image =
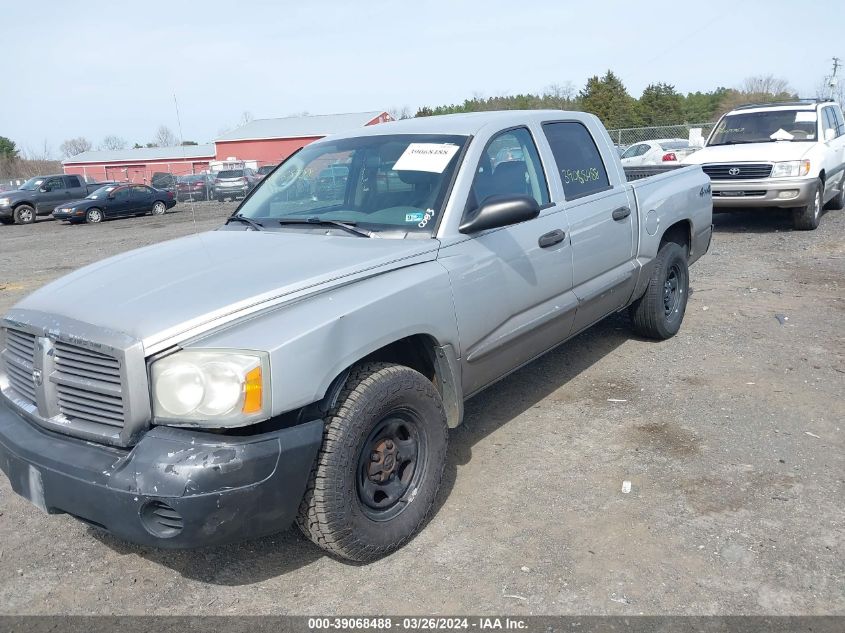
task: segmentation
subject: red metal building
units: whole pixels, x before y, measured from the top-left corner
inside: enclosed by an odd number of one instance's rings
[[[245,163],[252,166],[276,164],[301,147],[328,135],[360,127],[389,121],[393,118],[384,110],[371,112],[258,119],[223,135],[212,144],[158,148],[144,148],[108,151],[88,151],[63,161],[64,173],[82,175],[90,181],[116,180],[150,184],[154,173],[161,172],[184,175],[224,169],[224,163]]]
[[[215,146],[211,144],[170,147],[144,148],[120,150],[87,151],[63,161],[64,173],[82,175],[90,181],[125,181],[150,184],[154,173],[165,172],[177,175],[186,175],[208,171],[210,162],[215,159]]]
[[[256,161],[258,165],[278,163],[303,146],[328,135],[361,127],[389,121],[393,118],[385,111],[372,111],[371,112],[291,117],[267,119],[257,119],[223,135],[215,141],[217,161],[224,161],[234,159],[244,161]]]

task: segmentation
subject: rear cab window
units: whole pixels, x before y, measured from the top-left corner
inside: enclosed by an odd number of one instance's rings
[[[65,177],[67,184],[68,188],[78,188],[83,186],[77,176],[67,176]]]
[[[551,148],[562,183],[566,200],[573,200],[611,189],[607,171],[598,148],[589,130],[579,121],[544,123],[542,127]]]

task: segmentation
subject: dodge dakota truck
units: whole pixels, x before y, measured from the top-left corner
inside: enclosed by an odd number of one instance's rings
[[[0,465],[15,491],[46,512],[69,514],[128,541],[159,547],[193,547],[267,535],[296,523],[313,542],[337,556],[367,562],[399,548],[418,531],[432,509],[444,468],[449,429],[462,423],[463,401],[611,314],[628,308],[635,333],[657,340],[669,339],[679,331],[687,302],[690,265],[708,251],[712,227],[710,181],[699,167],[682,167],[629,181],[609,136],[595,115],[558,111],[510,111],[421,118],[374,126],[314,142],[288,159],[253,190],[219,229],[128,252],[80,269],[41,288],[14,306],[0,321]],[[313,196],[314,176],[334,165],[345,166],[345,185]]]
[[[29,179],[17,190],[0,193],[0,224],[29,224],[35,222],[36,216],[50,215],[58,204],[84,198],[97,189],[110,183],[88,183],[79,175],[58,175],[38,176]]]
[[[703,149],[683,159],[682,163],[699,165],[711,177],[713,201],[716,208],[791,208],[794,228],[801,230],[812,230],[818,227],[823,208],[841,209],[845,203],[845,120],[839,105],[829,100],[799,100],[801,101],[745,105],[725,114],[713,129]]]

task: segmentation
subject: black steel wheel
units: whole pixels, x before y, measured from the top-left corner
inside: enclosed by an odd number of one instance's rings
[[[632,304],[629,310],[635,331],[642,336],[660,340],[668,339],[678,332],[682,323],[689,293],[689,277],[686,248],[670,241],[662,245],[655,259],[649,283],[644,294]]]
[[[362,562],[377,559],[400,548],[421,529],[434,504],[445,463],[448,431],[442,400],[433,383],[419,372],[403,365],[371,362],[353,367],[334,406],[327,417],[323,443],[299,509],[297,523],[305,535],[328,552],[345,559]]]

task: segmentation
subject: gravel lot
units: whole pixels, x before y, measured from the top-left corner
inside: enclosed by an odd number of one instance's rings
[[[624,314],[609,319],[467,403],[466,423],[452,434],[446,478],[437,513],[425,530],[399,553],[364,567],[329,559],[295,531],[226,548],[173,552],[150,550],[122,543],[66,516],[46,516],[12,493],[5,477],[0,477],[0,612],[8,614],[146,613],[151,614],[505,613],[528,614],[845,614],[845,403],[845,211],[829,212],[816,232],[792,232],[788,216],[779,212],[719,215],[711,252],[692,269],[692,294],[681,334],[665,343],[633,339]],[[234,205],[198,202],[193,215],[185,203],[163,217],[119,220],[91,226],[70,226],[43,220],[32,226],[0,226],[0,313],[35,288],[77,267],[125,250],[215,227]],[[632,481],[632,492],[622,494],[622,480]]]

